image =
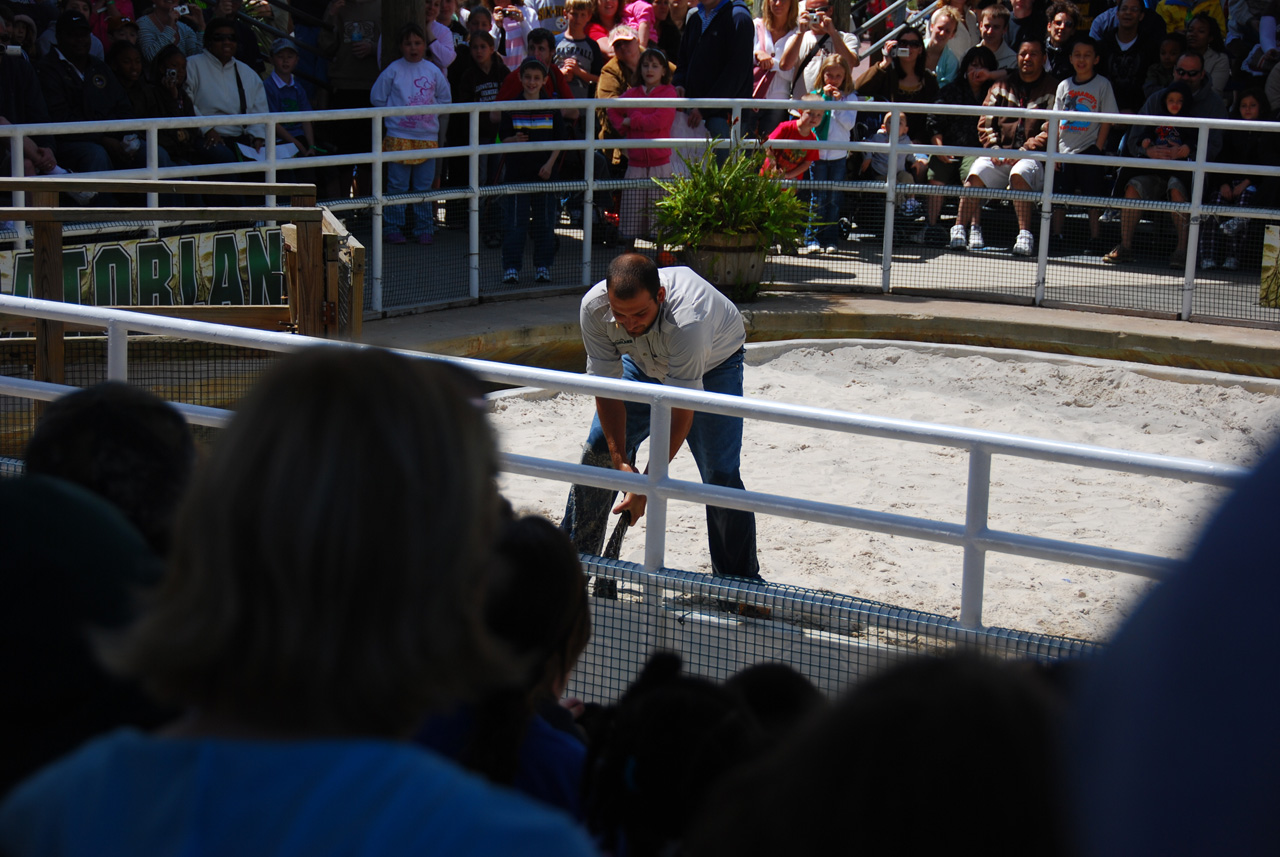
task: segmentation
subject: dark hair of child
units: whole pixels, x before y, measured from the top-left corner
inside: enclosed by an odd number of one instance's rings
[[[644,86],[644,80],[641,70],[646,59],[651,57],[657,59],[663,70],[660,84],[669,84],[672,76],[669,63],[664,52],[656,48],[647,48],[638,58],[635,71],[632,76],[631,85],[636,86]]]
[[[637,857],[676,853],[689,827],[699,815],[712,788],[722,776],[758,753],[765,739],[759,723],[738,695],[705,679],[680,674],[681,661],[676,653],[665,652],[654,655],[591,740],[584,783],[585,821],[605,853],[624,853]]]
[[[426,37],[425,32],[421,26],[415,22],[410,21],[402,25],[397,31],[397,43],[402,45],[405,40],[411,35],[415,35],[426,42]]]
[[[522,743],[531,719],[541,703],[554,703],[589,640],[591,628],[585,577],[576,550],[564,532],[542,517],[528,516],[508,521],[501,533],[484,607],[486,627],[525,665],[524,682],[492,693],[476,706],[474,727],[460,760],[465,766],[500,784],[511,784],[516,776]]]
[[[806,677],[788,665],[781,663],[760,663],[744,669],[727,680],[725,687],[740,696],[755,715],[768,736],[775,741],[789,735],[794,729],[827,706],[826,698]]]

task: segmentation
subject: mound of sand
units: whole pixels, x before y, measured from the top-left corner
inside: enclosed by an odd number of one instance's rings
[[[887,345],[841,347],[830,351],[801,347],[745,370],[745,393],[749,397],[1243,465],[1252,465],[1280,432],[1280,394],[1246,391],[1207,375],[1203,384],[1156,379],[1137,366],[1088,361],[1042,361],[968,349],[938,350]],[[997,456],[992,465],[991,527],[1174,557],[1187,550],[1223,495],[1223,488]],[[744,429],[743,480],[756,490],[958,523],[963,522],[968,456],[961,450],[748,420]],[[757,535],[762,573],[768,581],[842,593],[950,616],[958,615],[961,585],[961,549],[784,518],[760,516]],[[1104,640],[1152,583],[1144,578],[998,554],[988,554],[983,624]],[[493,416],[505,451],[577,462],[594,407],[591,397],[558,395],[548,399],[504,398],[493,405]],[[687,503],[671,503],[667,540],[668,566],[709,572],[703,509]],[[502,489],[518,510],[561,520],[567,485],[507,475]],[[644,520],[628,534],[621,558],[642,563]],[[697,470],[686,448],[672,464],[673,476],[697,481]]]

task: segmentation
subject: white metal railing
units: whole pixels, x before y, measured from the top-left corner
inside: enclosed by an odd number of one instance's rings
[[[644,566],[653,572],[664,567],[667,500],[676,499],[937,542],[963,548],[963,571],[960,626],[972,629],[981,627],[986,552],[992,551],[1162,579],[1177,563],[1170,558],[991,529],[988,520],[991,458],[1001,455],[1223,486],[1235,485],[1248,471],[1231,465],[913,421],[885,418],[711,393],[462,358],[450,358],[405,351],[409,357],[444,360],[465,367],[484,380],[648,404],[652,412],[650,445],[654,449],[668,448],[672,407],[881,438],[966,449],[969,453],[965,522],[955,523],[671,479],[665,456],[653,456],[647,476],[522,455],[503,454],[500,467],[510,473],[642,493],[649,497]],[[276,351],[292,351],[315,345],[369,346],[129,312],[0,295],[0,313],[103,327],[108,335],[108,378],[123,381],[128,378],[126,337],[132,331]],[[0,376],[0,394],[48,401],[75,388]],[[230,411],[175,403],[192,423],[220,427],[230,419]]]
[[[371,165],[373,173],[372,225],[368,272],[373,313],[384,311],[382,220],[383,205],[459,197],[468,199],[467,281],[471,300],[480,296],[480,196],[528,190],[517,184],[481,189],[479,157],[521,151],[573,150],[587,152],[619,148],[696,145],[699,141],[686,138],[647,140],[597,140],[593,122],[587,121],[582,139],[528,144],[480,144],[479,113],[520,109],[521,101],[289,113],[288,121],[369,120],[372,152],[308,158],[300,162],[275,160],[275,135],[267,135],[265,161],[160,169],[157,158],[157,133],[160,129],[191,126],[192,118],[129,120],[95,123],[53,123],[42,125],[0,126],[0,137],[54,135],[100,131],[129,131],[146,134],[147,168],[96,175],[149,178],[208,177],[264,173],[273,182],[280,171],[331,166]],[[1192,195],[1188,203],[1058,196],[1053,193],[1054,167],[1061,163],[1133,166],[1141,162],[1129,157],[1068,155],[1057,152],[1058,119],[1081,119],[1080,112],[1035,111],[954,105],[887,102],[823,102],[823,109],[891,114],[891,128],[899,113],[982,116],[1049,118],[1049,145],[1045,151],[1018,151],[1016,156],[1046,162],[1046,179],[1039,193],[912,184],[912,194],[1031,200],[1039,204],[1041,225],[1034,284],[1034,304],[1043,304],[1049,253],[1049,222],[1054,204],[1168,211],[1189,214],[1188,247],[1197,247],[1202,217],[1212,214],[1258,219],[1275,219],[1280,213],[1270,209],[1210,206],[1201,202],[1206,174],[1239,170],[1240,165],[1208,162],[1206,145],[1198,146],[1194,162],[1162,161],[1159,168],[1191,173]],[[469,123],[469,142],[466,146],[389,153],[382,151],[381,123],[384,116],[433,113]],[[466,187],[399,195],[389,204],[381,186],[381,165],[405,159],[467,157],[469,182]],[[779,100],[686,99],[581,99],[563,103],[565,108],[593,112],[596,108],[634,106],[729,108],[733,113],[734,144],[743,108],[802,107],[802,102]],[[892,176],[887,182],[842,183],[847,187],[885,193],[885,223],[881,261],[881,290],[889,293],[895,235],[892,215],[898,190]],[[593,192],[604,183],[594,173],[594,157],[586,156],[583,182],[568,183],[584,189],[581,286],[592,284]],[[1160,116],[1160,123],[1197,129],[1200,135],[1248,130],[1280,132],[1280,123]],[[891,164],[901,148],[895,136],[886,143],[786,141],[788,147],[888,153]],[[1184,266],[1180,318],[1190,319],[1195,291],[1196,253],[1189,252]],[[938,146],[912,146],[916,155],[997,155],[1001,150]],[[1089,121],[1128,126],[1143,120],[1131,114],[1088,114]],[[272,122],[282,117],[271,113],[224,119],[229,123]],[[1280,176],[1280,166],[1255,165],[1249,171],[1258,176]],[[21,146],[10,146],[14,175],[21,175]],[[364,206],[363,201],[339,201],[337,207]],[[18,223],[18,241],[28,238],[25,225]],[[15,194],[15,205],[22,205],[22,194]],[[147,205],[159,205],[153,193]]]

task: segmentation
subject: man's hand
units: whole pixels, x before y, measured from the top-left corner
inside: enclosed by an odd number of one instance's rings
[[[628,492],[625,496],[623,500],[611,510],[616,514],[629,513],[631,526],[636,524],[644,514],[647,503],[647,499],[645,495],[637,494]]]
[[[630,513],[630,524],[634,524],[643,516],[648,499],[643,495],[627,492],[622,500],[611,510],[615,514]],[[614,460],[614,468],[619,471],[640,474],[641,471],[625,460]]]
[[[357,58],[361,59],[366,58],[372,54],[374,50],[374,44],[372,40],[366,38],[351,43],[352,54]]]
[[[33,165],[42,173],[46,173],[53,169],[57,165],[56,158],[52,150],[46,147],[37,147],[35,151],[35,155],[32,159]]]
[[[702,116],[700,112],[697,108],[693,108],[687,113],[688,124],[690,128],[698,128],[702,123]]]
[[[1178,146],[1158,145],[1149,147],[1145,152],[1149,158],[1164,160],[1181,160],[1186,158],[1190,152],[1190,148],[1184,145]]]

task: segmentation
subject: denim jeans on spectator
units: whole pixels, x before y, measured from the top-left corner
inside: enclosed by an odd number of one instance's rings
[[[806,230],[805,243],[826,246],[834,246],[841,238],[837,222],[839,218],[839,196],[837,191],[818,189],[810,192],[809,224]],[[809,180],[819,182],[844,181],[847,158],[842,157],[829,160],[820,159],[812,163],[808,176]]]
[[[386,195],[430,190],[434,179],[436,163],[435,159],[428,159],[418,164],[386,163]],[[434,234],[433,202],[412,203],[415,225],[413,238],[424,234]],[[388,205],[384,207],[384,234],[403,232],[406,220],[406,205]]]
[[[708,117],[704,115],[704,124],[711,139],[730,139],[730,116],[717,114]],[[723,164],[729,154],[729,148],[718,148],[714,150],[717,162]]]
[[[502,216],[500,212],[504,197],[487,196],[479,198],[480,216],[480,226],[482,234],[486,236],[500,232]],[[490,186],[497,182],[499,166],[501,162],[501,157],[497,155],[480,155],[479,160],[479,173],[481,186]]]
[[[696,411],[687,441],[704,484],[744,489],[740,473],[743,422],[741,418]],[[751,512],[708,506],[706,510],[710,556],[714,575],[759,578],[755,516]],[[598,556],[603,546],[603,535],[615,494],[613,490],[574,485],[571,491],[562,528],[566,530],[580,551]],[[741,396],[743,392],[743,349],[739,351],[702,376],[705,391]],[[650,408],[645,404],[626,402],[626,453],[629,460],[634,460],[636,448],[649,436]],[[584,452],[586,458],[609,467],[608,447],[597,416],[593,421]],[[639,369],[629,356],[623,355],[623,379],[650,383],[660,383]]]
[[[554,235],[552,225],[552,193],[533,193],[504,196],[503,211],[504,222],[502,253],[502,266],[504,270],[512,269],[521,270],[526,236],[531,232],[534,245],[533,256],[534,268],[550,267],[554,259]]]

